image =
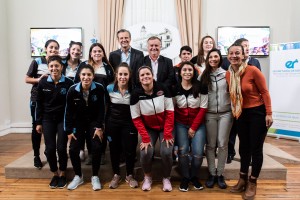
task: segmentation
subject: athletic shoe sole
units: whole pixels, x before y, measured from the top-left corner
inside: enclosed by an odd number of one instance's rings
[[[74,190],[79,186],[83,184],[85,182],[80,182],[76,187],[72,188],[68,188],[68,190]]]
[[[188,190],[189,189],[180,188],[179,186],[179,190],[183,192],[187,192]]]

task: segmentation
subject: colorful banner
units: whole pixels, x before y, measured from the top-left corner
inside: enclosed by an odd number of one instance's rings
[[[279,137],[283,137],[300,140],[300,71],[300,42],[290,42],[292,43],[270,44],[270,72],[269,89],[271,97],[272,102],[273,116],[274,122],[272,126],[269,130],[269,134],[274,134]]]

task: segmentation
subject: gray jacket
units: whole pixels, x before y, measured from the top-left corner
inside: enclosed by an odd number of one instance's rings
[[[211,79],[212,83],[211,88],[209,88],[208,93],[208,112],[211,113],[222,113],[231,111],[231,105],[230,94],[228,90],[228,85],[225,77],[226,71],[220,67],[216,70],[216,71],[210,74]]]

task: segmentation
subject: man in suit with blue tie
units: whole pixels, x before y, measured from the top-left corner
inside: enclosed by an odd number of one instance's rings
[[[144,56],[143,52],[133,48],[130,46],[131,38],[131,34],[128,30],[124,29],[120,29],[117,33],[117,39],[120,45],[120,49],[114,51],[110,53],[109,57],[109,61],[113,68],[116,69],[116,67],[120,65],[120,63],[125,62],[130,66],[132,72],[132,76],[133,84],[136,85],[137,81],[136,76],[136,72],[137,72],[139,67],[143,66],[143,60]]]

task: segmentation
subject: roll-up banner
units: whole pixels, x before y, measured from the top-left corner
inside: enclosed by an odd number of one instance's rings
[[[299,140],[300,143],[300,42],[289,42],[291,43],[270,44],[270,72],[269,89],[271,97],[273,114],[273,118],[274,122],[271,128],[269,129],[268,134],[279,138],[281,137]]]

